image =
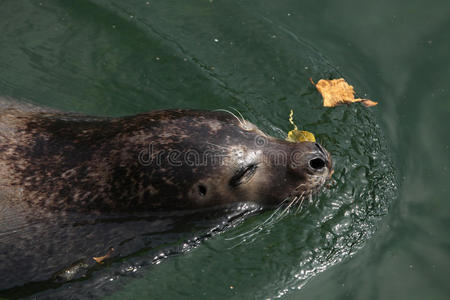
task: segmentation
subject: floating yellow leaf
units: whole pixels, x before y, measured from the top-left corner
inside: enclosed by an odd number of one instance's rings
[[[99,257],[93,257],[93,258],[96,262],[100,264],[100,263],[104,263],[102,262],[107,259],[111,256],[114,251],[114,248],[110,248],[106,255]]]
[[[289,131],[287,139],[285,140],[292,142],[304,142],[308,141],[310,142],[314,142],[316,141],[314,135],[310,132],[306,131],[294,130],[296,129]]]
[[[286,140],[292,142],[305,142],[307,141],[312,142],[316,142],[315,137],[311,132],[298,130],[298,129],[294,122],[293,121],[293,111],[291,108],[290,114],[289,121],[294,127],[294,129],[290,131],[289,132],[287,137]]]
[[[343,78],[329,80],[321,79],[316,85],[310,77],[311,83],[315,85],[318,91],[322,94],[324,107],[334,107],[338,105],[349,103],[360,102],[367,107],[376,106],[378,103],[374,101],[366,99],[355,99],[354,96],[355,92],[353,86],[349,85]]]

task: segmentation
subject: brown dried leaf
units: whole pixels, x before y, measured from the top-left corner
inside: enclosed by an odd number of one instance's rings
[[[93,258],[96,262],[100,264],[101,263],[103,263],[103,261],[109,258],[109,256],[110,258],[113,252],[114,252],[114,248],[110,248],[108,252],[107,251],[106,255],[99,257],[93,257]]]
[[[371,100],[365,99],[358,99],[362,101],[360,102],[367,107],[370,107],[375,106],[379,103]]]
[[[310,77],[311,84],[314,84],[318,90],[322,94],[323,100],[323,107],[334,107],[338,105],[349,103],[360,102],[367,107],[376,106],[378,103],[374,101],[366,99],[355,99],[354,96],[355,92],[353,86],[349,85],[343,78],[329,80],[321,79],[316,85]]]

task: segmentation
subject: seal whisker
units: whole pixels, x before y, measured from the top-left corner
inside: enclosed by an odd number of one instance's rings
[[[304,201],[305,197],[303,197],[304,192],[303,194],[302,192],[301,199],[301,200],[299,204],[295,213],[296,214],[297,214],[301,211],[303,206],[302,205]]]
[[[247,243],[247,239],[242,239],[240,242],[228,248],[228,250],[230,250],[239,246],[245,243],[246,241]]]
[[[247,127],[245,123],[241,122],[243,121],[239,119],[235,114],[228,110],[224,109],[217,109],[213,111],[219,111],[226,112],[230,114],[238,120],[241,126],[245,128]]]
[[[281,203],[280,204],[276,211],[271,215],[269,219],[266,220],[268,221],[272,221],[268,224],[273,224],[280,219],[284,212],[283,212],[274,218],[273,218],[280,210],[283,206],[284,202],[285,202],[291,198],[287,198]],[[269,220],[270,219],[272,220]]]
[[[218,145],[210,142],[206,142],[206,144],[217,147],[217,148],[228,149],[227,147]]]
[[[247,126],[247,123],[245,119],[241,113],[240,111],[235,108],[231,106],[230,107],[230,108],[237,112],[241,118],[242,122]]]
[[[284,210],[278,218],[279,219],[283,218],[287,213],[290,209],[291,206],[298,200],[299,196],[295,196],[292,200]]]
[[[279,212],[282,207],[282,205],[290,198],[285,198],[287,199],[284,199],[273,213],[259,226],[261,226],[266,224],[273,219],[274,216]]]
[[[249,234],[255,231],[256,230],[260,229],[270,221],[278,212],[281,209],[282,205],[288,198],[286,198],[278,207],[263,223],[259,224],[253,228],[248,231],[247,231],[236,236],[230,238],[226,238],[226,240],[232,240]]]
[[[282,202],[272,214],[262,223],[256,226],[250,230],[233,237],[229,238],[226,238],[226,240],[233,240],[237,238],[244,237],[241,241],[227,249],[232,249],[239,246],[248,241],[248,239],[253,237],[262,231],[264,225],[271,225],[278,220],[279,220],[279,217],[274,218],[283,206],[281,205],[288,200],[289,200],[289,198],[285,198]]]
[[[253,236],[253,234],[251,235],[249,234],[253,233],[256,230],[261,228],[262,224],[260,224],[251,229],[245,232],[233,237],[227,238],[224,239],[227,240],[233,240],[244,236],[248,236],[247,235]]]
[[[239,237],[243,237],[240,242],[228,249],[231,249],[240,245],[247,241],[248,239],[253,237],[259,233],[260,233],[262,229],[262,225],[261,224],[257,226],[250,230],[235,237],[226,239],[227,240],[233,240]],[[254,230],[259,229],[256,231]]]

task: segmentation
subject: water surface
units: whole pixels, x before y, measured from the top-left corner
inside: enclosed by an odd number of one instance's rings
[[[282,138],[291,129],[287,121],[290,108],[294,108],[296,121],[301,127],[312,132],[333,155],[336,171],[333,181],[311,205],[272,224],[260,227],[272,212],[267,212],[250,217],[233,227],[190,246],[180,254],[156,261],[151,248],[92,272],[88,279],[35,290],[42,297],[92,296],[170,298],[227,298],[383,299],[447,299],[450,291],[446,279],[450,270],[448,196],[450,140],[449,45],[450,5],[444,1],[427,2],[423,1],[340,2],[272,1],[102,1],[1,2],[0,94],[59,109],[99,115],[118,116],[165,108],[194,108],[211,109],[233,107],[267,133]],[[320,96],[309,83],[309,79],[342,77],[354,85],[359,96],[379,101],[380,105],[370,110],[358,105],[329,109],[321,107]],[[182,248],[184,239],[175,243]]]

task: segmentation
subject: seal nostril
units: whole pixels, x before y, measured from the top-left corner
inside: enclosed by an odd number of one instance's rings
[[[201,196],[205,196],[207,192],[207,190],[206,186],[203,185],[199,185],[198,188],[199,193]]]
[[[325,167],[326,163],[323,159],[319,158],[314,158],[316,159],[312,159],[309,163],[312,168],[316,170],[323,169],[321,168]]]

